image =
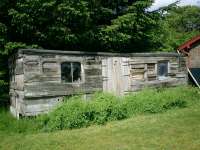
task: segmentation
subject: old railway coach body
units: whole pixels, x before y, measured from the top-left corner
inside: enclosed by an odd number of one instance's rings
[[[13,115],[17,117],[22,116],[33,116],[38,114],[47,112],[54,106],[62,100],[64,96],[78,94],[82,94],[86,96],[96,91],[101,91],[112,92],[113,94],[122,95],[131,92],[137,91],[145,87],[175,86],[181,84],[185,84],[187,81],[187,73],[185,65],[185,58],[175,53],[133,53],[129,54],[115,53],[96,53],[72,51],[45,50],[31,49],[21,49],[16,52],[16,54],[11,57],[9,61],[10,73],[10,99],[11,103],[10,110]]]

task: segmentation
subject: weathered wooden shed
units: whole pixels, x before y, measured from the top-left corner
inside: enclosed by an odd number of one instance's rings
[[[134,92],[140,90],[145,87],[151,87],[174,86],[187,83],[187,71],[185,65],[185,58],[177,53],[108,53],[96,53],[90,52],[68,51],[50,50],[28,49],[20,49],[9,59],[10,67],[10,99],[11,103],[10,110],[14,116],[19,117],[20,115],[25,116],[31,116],[47,112],[62,100],[64,96],[78,94],[84,94],[86,97],[96,91],[104,91],[111,92],[117,95],[122,95],[130,92]]]
[[[187,41],[178,48],[178,52],[184,54],[186,57],[186,63],[187,69],[189,73],[189,75],[196,85],[200,88],[200,35],[199,35],[195,37],[188,41]]]

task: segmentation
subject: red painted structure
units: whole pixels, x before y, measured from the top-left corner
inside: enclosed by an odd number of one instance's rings
[[[189,51],[193,45],[199,42],[200,42],[200,35],[197,36],[186,42],[180,46],[179,47],[177,50],[180,52],[185,53],[183,54],[189,55]]]
[[[200,88],[200,49],[199,44],[200,46],[200,35],[197,36],[186,42],[180,46],[179,47],[177,50],[177,51],[186,55],[187,56],[186,60],[187,64],[186,62],[188,72],[191,78],[198,87]]]

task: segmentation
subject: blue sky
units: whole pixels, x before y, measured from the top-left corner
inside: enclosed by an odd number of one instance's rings
[[[174,2],[177,0],[153,0],[155,1],[153,5],[153,6],[149,9],[154,10],[160,7],[169,5],[169,4]],[[183,5],[199,5],[200,7],[200,0],[181,0],[180,4],[178,4],[182,6]]]

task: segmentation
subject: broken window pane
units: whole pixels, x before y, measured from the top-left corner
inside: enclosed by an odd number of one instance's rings
[[[72,65],[73,78],[73,82],[76,82],[81,80],[81,64],[77,62],[73,62]]]
[[[158,76],[163,77],[164,77],[168,75],[168,62],[164,61],[165,62],[159,62],[158,65]]]
[[[67,82],[72,82],[71,67],[71,63],[69,62],[64,62],[66,63],[62,63],[61,66],[61,77],[62,81]]]
[[[78,62],[65,62],[61,64],[61,78],[63,82],[70,83],[77,82],[81,80],[81,64]]]

